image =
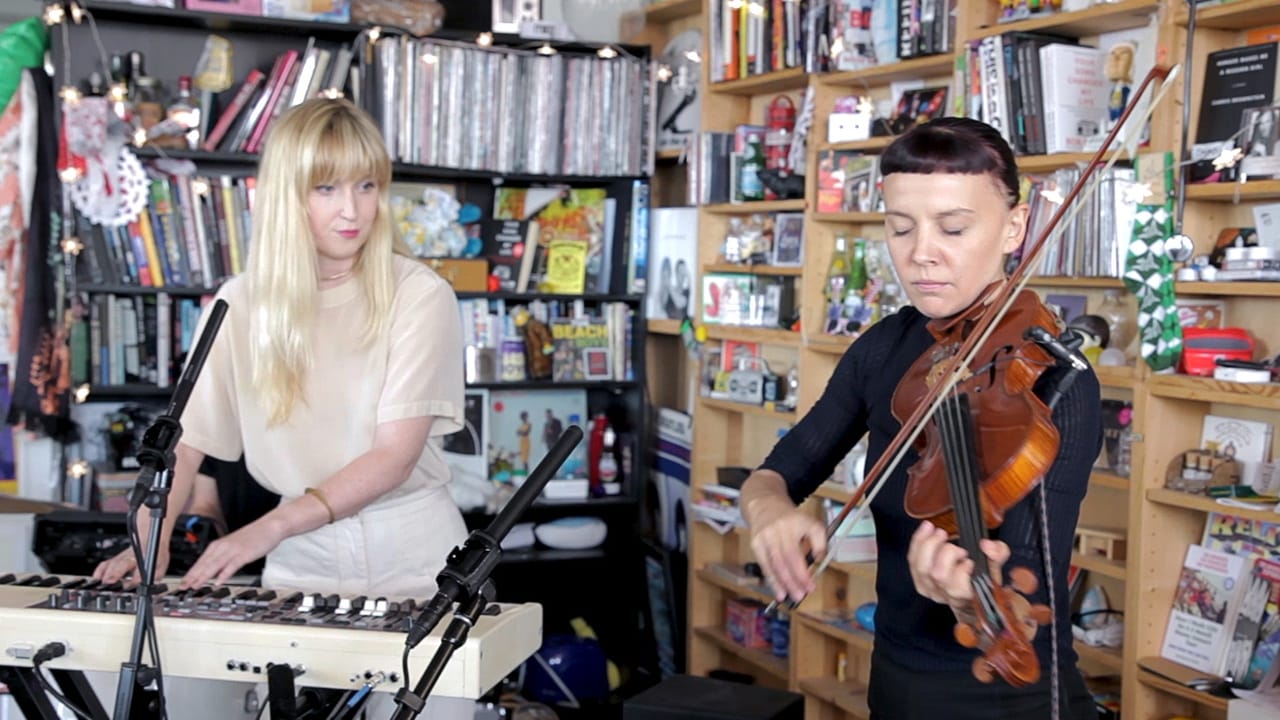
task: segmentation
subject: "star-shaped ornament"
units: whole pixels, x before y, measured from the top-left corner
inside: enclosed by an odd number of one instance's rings
[[[1064,197],[1058,188],[1050,188],[1041,190],[1041,196],[1046,200],[1054,204],[1061,205],[1064,201]]]
[[[1243,157],[1243,150],[1233,147],[1231,148],[1224,148],[1220,154],[1213,160],[1213,167],[1219,171],[1229,168],[1234,167],[1239,160]]]
[[[869,96],[861,96],[857,102],[856,111],[863,114],[874,114],[875,106]]]
[[[1149,197],[1153,195],[1150,183],[1131,183],[1123,192],[1123,199],[1125,203],[1137,204],[1141,204]]]

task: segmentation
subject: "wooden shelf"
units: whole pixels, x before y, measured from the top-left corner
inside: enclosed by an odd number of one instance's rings
[[[700,15],[702,8],[702,0],[660,0],[644,7],[645,20],[650,23],[667,23],[675,20]]]
[[[867,691],[865,687],[849,681],[842,682],[833,677],[812,677],[799,679],[798,686],[801,692],[820,701],[834,706],[851,717],[864,720],[870,717],[867,701]]]
[[[914,80],[936,75],[951,74],[956,57],[949,53],[878,65],[863,69],[829,73],[819,76],[821,83],[829,86],[862,88],[888,85],[901,80]]]
[[[1280,297],[1280,282],[1175,282],[1175,292],[1179,295],[1252,297]]]
[[[822,222],[857,224],[882,224],[885,219],[884,213],[876,212],[846,212],[842,213],[816,213],[812,216],[814,220]]]
[[[703,273],[741,273],[766,276],[779,276],[800,277],[803,273],[803,267],[742,264],[734,263],[713,263],[703,267]]]
[[[864,630],[849,631],[823,620],[803,611],[798,611],[791,614],[792,622],[798,622],[805,627],[854,647],[870,652],[874,641],[874,635]]]
[[[835,501],[841,503],[846,503],[852,498],[852,489],[848,488],[841,484],[831,481],[827,481],[822,484],[815,490],[813,494],[818,497]]]
[[[1136,375],[1136,368],[1128,366],[1093,366],[1101,386],[1133,390],[1137,384]]]
[[[816,352],[837,355],[843,355],[856,338],[848,336],[817,334],[806,337],[804,345],[806,349]]]
[[[746,96],[799,90],[807,86],[809,79],[802,66],[780,71],[710,84],[710,92],[721,94]]]
[[[870,582],[874,584],[876,578],[877,568],[877,561],[845,562],[831,561],[829,568],[837,570],[853,577],[857,577]]]
[[[1242,202],[1280,199],[1280,180],[1256,180],[1243,183],[1217,183],[1187,184],[1186,189],[1186,200],[1212,202]]]
[[[673,319],[652,319],[647,321],[647,331],[649,334],[670,335],[680,335],[681,331],[681,321]]]
[[[655,151],[655,161],[662,162],[671,163],[679,160],[685,154],[685,150],[678,148],[672,148],[668,149]]]
[[[781,422],[794,422],[797,415],[793,412],[775,410],[765,405],[755,405],[727,400],[723,400],[700,396],[699,401],[706,407],[713,408],[727,412],[748,415],[759,416],[777,420]]]
[[[755,213],[784,212],[803,212],[805,208],[805,202],[802,198],[797,200],[759,201],[736,203],[729,203],[704,205],[703,209],[707,212],[715,214],[732,215],[743,215]]]
[[[1112,31],[1142,27],[1148,24],[1151,15],[1160,5],[1159,0],[1123,0],[1119,2],[1097,5],[1080,11],[1054,13],[1019,21],[993,25],[978,29],[971,39],[1018,31],[1019,32],[1040,31],[1058,35],[1080,38]]]
[[[1143,685],[1183,699],[1204,707],[1210,708],[1225,713],[1228,707],[1228,700],[1205,692],[1196,690],[1143,669],[1139,669],[1137,675],[1138,682]]]
[[[1196,23],[1197,29],[1206,28],[1241,31],[1280,23],[1280,5],[1274,0],[1237,0],[1225,4],[1198,8]],[[1178,11],[1176,16],[1178,24],[1184,26],[1188,24],[1190,14],[1184,5]]]
[[[722,627],[697,627],[693,631],[698,637],[717,645],[720,649],[745,661],[756,667],[765,671],[778,678],[787,679],[789,674],[788,663],[787,659],[774,656],[770,651],[762,649],[748,648],[733,641]]]
[[[1084,555],[1077,552],[1072,552],[1072,563],[1088,571],[1116,579],[1125,580],[1127,576],[1125,563],[1114,561],[1098,556]]]
[[[1153,396],[1210,403],[1217,402],[1273,410],[1280,408],[1280,383],[1242,383],[1217,380],[1211,378],[1186,375],[1156,375],[1148,379],[1147,388]]]
[[[1028,281],[1030,285],[1057,287],[1082,288],[1098,288],[1103,289],[1124,288],[1121,278],[1105,277],[1080,277],[1058,276],[1043,276],[1037,275],[1031,277]]]
[[[1098,647],[1092,646],[1077,640],[1074,645],[1076,651],[1081,660],[1093,662],[1103,666],[1119,674],[1123,669],[1123,655],[1122,650],[1118,648]]]
[[[700,568],[695,571],[698,578],[707,583],[739,596],[749,597],[767,605],[775,599],[764,589],[762,583],[755,586],[737,584],[731,579],[713,569],[705,568]]]
[[[1090,476],[1090,484],[1102,487],[1123,491],[1128,491],[1131,484],[1130,479],[1126,478],[1107,472],[1094,470]]]
[[[1080,153],[1057,153],[1045,155],[1034,155],[1017,157],[1017,166],[1021,172],[1034,173],[1048,172],[1061,168],[1089,162],[1093,159],[1095,153],[1087,152]],[[1103,162],[1105,162],[1110,158],[1104,157]]]
[[[818,152],[827,151],[860,151],[864,152],[879,151],[885,149],[897,136],[881,136],[879,137],[873,137],[866,140],[822,144],[818,145]]]
[[[710,324],[704,324],[709,339],[724,340],[739,340],[747,342],[756,342],[764,344],[798,347],[800,343],[800,333],[781,329],[772,329],[747,326],[741,326]]]
[[[1263,522],[1280,522],[1280,514],[1266,507],[1260,508],[1245,508],[1226,505],[1217,502],[1212,498],[1164,488],[1151,488],[1146,491],[1146,497],[1148,501],[1162,505],[1182,508],[1206,513],[1215,511]]]

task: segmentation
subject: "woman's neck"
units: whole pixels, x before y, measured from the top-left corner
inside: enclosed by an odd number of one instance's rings
[[[318,276],[318,287],[322,290],[336,287],[346,282],[354,273],[355,266],[353,264],[343,269],[333,268],[321,269]]]

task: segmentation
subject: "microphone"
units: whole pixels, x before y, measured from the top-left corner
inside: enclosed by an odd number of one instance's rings
[[[229,307],[225,300],[217,299],[211,307],[208,318],[180,376],[165,413],[157,418],[144,434],[137,455],[140,468],[134,489],[130,497],[130,506],[135,512],[142,506],[158,472],[172,468],[174,464],[174,449],[182,434],[182,428],[178,420],[181,416]]]
[[[474,595],[489,577],[501,557],[500,544],[515,523],[528,509],[583,437],[583,430],[571,424],[564,431],[548,453],[529,475],[525,481],[485,530],[474,530],[463,545],[453,548],[436,580],[439,591],[422,610],[409,629],[405,643],[408,649],[416,647],[434,628],[456,602],[461,602]]]

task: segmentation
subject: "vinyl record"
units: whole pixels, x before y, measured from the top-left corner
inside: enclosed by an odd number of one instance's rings
[[[700,100],[698,89],[702,70],[700,57],[702,45],[701,32],[697,29],[690,29],[676,36],[669,42],[659,59],[659,67],[657,123],[657,150],[678,149],[684,147],[689,137],[697,131],[699,122]]]

